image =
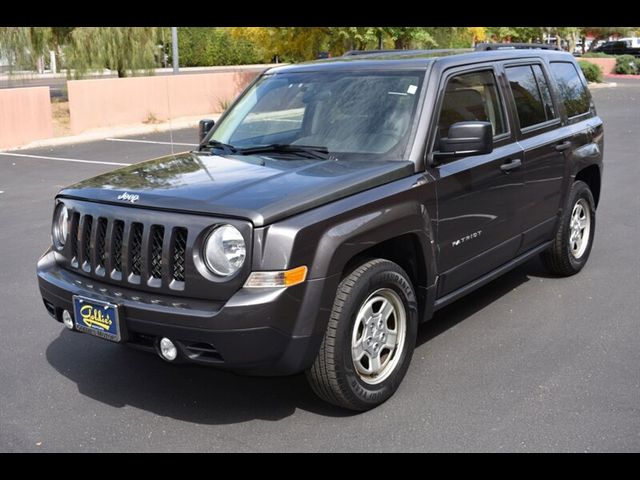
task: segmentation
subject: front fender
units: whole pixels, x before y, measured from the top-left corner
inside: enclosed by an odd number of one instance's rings
[[[424,285],[416,285],[417,288],[426,288],[435,282],[435,257],[433,249],[435,244],[429,212],[429,205],[435,206],[435,193],[424,175],[418,174],[384,185],[317,208],[263,228],[256,229],[253,264],[254,270],[282,270],[302,265],[309,267],[308,281],[319,281],[323,283],[323,294],[316,297],[317,305],[304,305],[304,311],[315,313],[297,321],[296,334],[310,334],[324,331],[337,286],[341,279],[343,271],[349,261],[362,252],[385,241],[405,235],[411,235],[419,249],[422,259],[418,268],[423,269]]]

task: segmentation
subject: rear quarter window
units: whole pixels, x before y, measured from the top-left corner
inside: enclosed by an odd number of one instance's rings
[[[563,103],[569,118],[584,114],[590,111],[590,98],[589,93],[574,64],[569,62],[551,62],[550,65],[551,72],[555,79],[557,85],[560,98]]]

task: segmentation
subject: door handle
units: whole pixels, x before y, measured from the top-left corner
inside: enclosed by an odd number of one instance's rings
[[[508,173],[510,171],[521,167],[522,163],[521,159],[513,159],[509,160],[500,166],[500,169],[504,172]]]
[[[572,147],[572,142],[567,140],[555,146],[556,151],[564,151]]]

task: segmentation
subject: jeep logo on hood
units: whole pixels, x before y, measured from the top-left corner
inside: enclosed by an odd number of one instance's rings
[[[139,195],[135,194],[131,194],[127,192],[124,192],[117,197],[118,200],[127,201],[131,203],[136,203],[139,199]]]

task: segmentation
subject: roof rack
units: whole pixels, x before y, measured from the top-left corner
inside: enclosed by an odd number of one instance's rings
[[[557,50],[562,50],[559,46],[550,44],[528,43],[480,43],[475,46],[475,51],[501,50],[510,49],[534,49]]]
[[[343,56],[353,56],[373,54],[399,54],[408,55],[415,54],[434,53],[455,52],[459,52],[470,51],[473,49],[467,49],[463,48],[459,49],[451,48],[453,49],[416,49],[412,50],[404,49],[375,50],[351,50],[344,53]]]

